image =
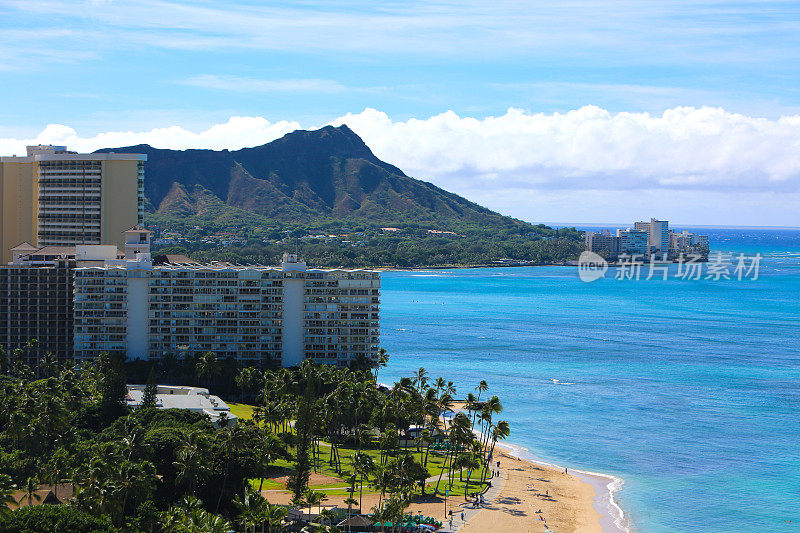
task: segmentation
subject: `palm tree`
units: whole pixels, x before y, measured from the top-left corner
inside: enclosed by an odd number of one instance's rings
[[[310,517],[313,505],[320,505],[321,510],[321,505],[324,499],[328,499],[326,495],[320,492],[312,490],[308,490],[305,497],[306,503],[308,506],[309,511],[308,513],[310,522]]]
[[[493,415],[502,412],[503,408],[502,404],[497,396],[494,396],[484,404],[481,417],[485,423],[484,430],[485,436],[481,441],[485,449],[488,443]]]
[[[230,470],[231,458],[234,453],[245,446],[245,443],[241,441],[241,436],[236,427],[231,428],[227,428],[218,436],[223,442],[224,449],[226,453],[225,470],[221,489],[215,512],[219,512],[223,496],[225,493],[227,482]]]
[[[23,498],[27,497],[28,505],[31,506],[34,499],[38,502],[41,501],[41,496],[35,493],[38,489],[38,480],[35,476],[31,476],[26,479],[24,489],[25,495]]]
[[[389,355],[384,348],[380,348],[378,354],[378,358],[377,363],[375,367],[375,381],[378,382],[378,373],[381,367],[386,367],[389,359]]]
[[[492,430],[492,444],[491,448],[488,452],[486,462],[488,467],[489,457],[492,457],[494,448],[497,441],[505,440],[510,434],[510,426],[508,422],[500,420],[497,424]],[[484,469],[484,478],[486,473]]]
[[[333,509],[325,509],[320,512],[321,521],[322,525],[328,525],[332,524],[333,520],[336,518],[337,514]]]
[[[414,384],[420,392],[426,387],[428,379],[428,373],[424,367],[420,367],[416,373],[414,374],[413,381]]]
[[[242,495],[236,497],[233,501],[234,506],[240,511],[240,519],[246,533],[252,525],[255,532],[255,526],[262,514],[265,501],[248,483]]]
[[[213,378],[220,373],[221,367],[216,355],[212,352],[206,352],[199,357],[195,366],[195,371],[199,379],[200,378],[206,377],[208,387],[210,388]]]
[[[28,365],[30,366],[33,361],[32,353],[35,353],[36,359],[36,370],[35,372],[37,380],[40,376],[40,371],[39,358],[40,356],[38,346],[39,348],[39,343],[38,339],[31,339],[26,342],[26,347],[28,355]]]
[[[466,453],[458,456],[458,457],[454,462],[455,467],[462,470],[467,469],[467,479],[466,479],[464,496],[466,501],[468,498],[468,491],[470,479],[473,471],[481,467],[481,462],[476,454],[472,453]]]
[[[480,398],[481,394],[489,389],[488,383],[484,380],[481,380],[479,384],[475,389],[475,391],[479,393],[478,394],[477,401],[480,401]]]
[[[348,508],[348,521],[351,517],[351,512],[352,506],[358,503],[354,498],[350,497],[344,500],[344,503],[347,504]]]
[[[58,485],[63,481],[66,474],[66,469],[62,460],[61,457],[57,456],[44,468],[43,473],[45,482],[53,486],[54,497],[58,498]]]
[[[124,518],[128,499],[130,494],[134,493],[144,501],[153,492],[157,478],[155,468],[150,462],[144,461],[140,463],[133,463],[125,460],[119,467],[117,471],[118,487],[123,490],[123,497],[122,506],[120,512],[121,522]]]
[[[0,517],[11,512],[8,505],[17,503],[13,496],[13,493],[16,487],[12,484],[12,478],[6,474],[0,474]]]
[[[374,463],[371,457],[366,454],[357,452],[352,456],[353,468],[354,472],[359,476],[359,508],[362,508],[363,494],[363,487],[364,479],[374,468]]]
[[[177,471],[177,475],[176,480],[179,484],[184,483],[188,484],[189,494],[194,497],[198,481],[201,481],[206,475],[208,468],[204,460],[197,434],[192,433],[188,435],[184,444],[178,451],[178,460],[173,463]]]
[[[267,532],[271,533],[273,527],[281,527],[283,521],[288,513],[288,510],[283,506],[271,504],[265,500],[264,506],[262,507],[260,517],[259,515],[259,520],[262,524],[262,531],[265,524],[267,528]]]

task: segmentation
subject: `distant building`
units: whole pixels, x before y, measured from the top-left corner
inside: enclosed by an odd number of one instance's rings
[[[11,259],[10,248],[26,241],[35,247],[86,244],[120,244],[119,240],[122,230],[143,221],[144,206],[143,163],[146,159],[146,155],[105,153],[81,154],[67,151],[65,146],[38,145],[27,147],[27,156],[0,157],[0,250],[3,264]]]
[[[646,232],[639,230],[629,228],[625,230],[617,229],[617,236],[619,239],[619,250],[621,254],[644,256],[648,255],[648,236]]]
[[[130,359],[157,359],[166,354],[181,356],[212,352],[221,357],[233,357],[242,362],[272,361],[287,366],[297,366],[305,359],[342,366],[357,360],[376,361],[378,355],[380,274],[370,270],[310,269],[293,254],[285,254],[280,267],[218,263],[176,263],[154,264],[149,253],[149,231],[135,226],[126,232],[125,259],[108,258],[101,264],[75,269],[74,355],[77,360],[94,358],[104,352],[122,352]]]
[[[648,253],[665,254],[668,252],[670,243],[669,230],[669,226],[668,221],[664,221],[651,218],[650,222],[636,222],[633,229],[645,232],[648,237]]]
[[[670,254],[676,257],[682,254],[694,253],[705,254],[708,252],[708,236],[696,234],[684,230],[679,233],[670,231]]]
[[[59,360],[63,361],[72,357],[73,343],[73,291],[75,262],[73,253],[56,254],[51,252],[44,252],[48,255],[35,255],[40,252],[36,251],[27,259],[18,258],[17,264],[0,266],[0,345],[8,354],[21,347],[28,365],[32,367],[50,352]],[[34,339],[39,342],[33,350],[26,348],[27,342]]]
[[[223,419],[230,423],[236,423],[237,417],[230,412],[230,407],[218,396],[210,395],[208,389],[197,387],[162,385],[156,385],[156,408],[163,409],[183,409],[209,416],[212,422],[219,425]],[[136,408],[141,406],[145,385],[128,385],[128,392],[126,398],[126,403],[129,407]]]
[[[607,258],[612,258],[617,256],[620,252],[620,237],[611,234],[607,229],[601,232],[595,232],[587,231],[585,237],[586,249]]]
[[[636,222],[633,229],[617,229],[615,237],[608,229],[598,232],[586,231],[585,236],[586,249],[612,259],[622,254],[631,256],[636,254],[645,260],[654,254],[660,259],[666,255],[669,259],[676,259],[682,254],[692,253],[707,257],[709,243],[708,236],[695,234],[685,230],[679,233],[669,229],[669,222],[652,218],[649,222]]]

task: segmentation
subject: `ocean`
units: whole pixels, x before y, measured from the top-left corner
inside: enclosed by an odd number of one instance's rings
[[[455,381],[459,396],[465,396],[484,378],[505,405],[500,418],[511,422],[510,443],[529,456],[573,469],[619,477],[622,485],[612,497],[625,513],[617,529],[645,532],[800,531],[800,230],[732,229],[696,229],[710,236],[711,251],[735,253],[729,279],[682,279],[673,265],[666,278],[615,280],[613,268],[600,280],[582,283],[575,268],[558,266],[387,272],[382,275],[381,345],[390,353],[390,365],[381,371],[379,381],[390,382],[423,366],[432,376]],[[758,279],[737,279],[734,270],[738,253],[761,256]]]

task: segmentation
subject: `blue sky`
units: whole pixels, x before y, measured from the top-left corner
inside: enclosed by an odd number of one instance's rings
[[[645,2],[532,1],[454,2],[241,2],[105,1],[73,2],[0,0],[0,148],[4,153],[32,140],[71,140],[92,149],[97,143],[145,139],[164,146],[234,147],[261,144],[295,127],[311,128],[347,121],[381,156],[417,175],[497,209],[529,220],[620,221],[652,214],[687,223],[800,225],[796,211],[800,165],[792,154],[800,129],[791,118],[800,115],[800,2],[649,1]],[[530,132],[543,127],[577,149],[574,157],[558,152],[562,144],[532,160],[527,154],[546,143]],[[669,160],[694,161],[673,171],[664,161],[646,167],[661,145]],[[272,126],[248,129],[229,122],[232,117],[256,117]],[[745,153],[746,164],[738,164],[730,153],[757,145],[758,154]],[[633,114],[637,127],[628,130],[619,114]],[[437,147],[432,154],[418,148],[428,140]],[[692,147],[708,149],[706,155],[692,152]],[[213,141],[206,132],[217,124]],[[674,112],[687,106],[697,113]],[[517,153],[503,149],[517,144]]]

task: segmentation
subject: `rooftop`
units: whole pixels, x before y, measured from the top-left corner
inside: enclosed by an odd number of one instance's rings
[[[217,396],[210,395],[208,389],[197,387],[183,386],[157,385],[156,402],[156,407],[162,409],[185,409],[190,411],[208,415],[213,423],[218,423],[223,416],[234,423],[237,417],[231,413],[228,405]],[[141,405],[145,385],[128,385],[128,393],[126,397],[126,402],[128,406],[135,408]]]

